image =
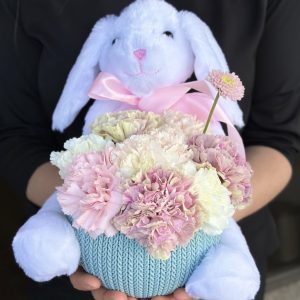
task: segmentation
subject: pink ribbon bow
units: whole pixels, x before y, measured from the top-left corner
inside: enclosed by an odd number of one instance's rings
[[[158,89],[149,96],[139,97],[133,94],[128,90],[124,86],[114,75],[102,72],[101,71],[95,80],[88,94],[89,97],[98,100],[108,100],[117,101],[129,104],[142,111],[150,111],[160,113],[169,109],[197,116],[198,120],[205,122],[211,108],[213,101],[213,97],[209,87],[206,81],[194,81],[161,88]],[[242,158],[245,158],[245,152],[242,140],[238,132],[226,114],[219,105],[217,105],[212,119],[213,122],[225,122],[228,126],[228,136],[236,143],[239,152]],[[187,92],[192,89],[199,91],[196,93],[189,93]]]

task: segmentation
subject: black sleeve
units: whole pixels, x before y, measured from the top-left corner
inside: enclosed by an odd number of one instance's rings
[[[262,145],[271,147],[277,149],[287,157],[292,164],[296,154],[300,149],[300,37],[300,0],[273,0],[269,1],[264,32],[257,52],[256,61],[256,65],[255,84],[252,97],[253,101],[249,120],[243,133],[243,137],[246,145]]]
[[[38,166],[49,160],[49,154],[56,144],[51,131],[50,120],[46,118],[43,108],[39,100],[38,83],[38,65],[42,49],[39,42],[27,36],[22,27],[22,21],[19,17],[18,10],[18,3],[21,1],[8,1],[4,0],[0,2],[0,99],[0,176],[4,178],[10,182],[14,188],[24,196],[27,184],[30,177]]]

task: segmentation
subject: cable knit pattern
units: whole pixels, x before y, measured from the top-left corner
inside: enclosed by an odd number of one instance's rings
[[[219,243],[220,236],[209,236],[202,231],[198,231],[186,247],[177,246],[168,260],[161,260],[155,259],[150,256],[145,248],[140,245],[134,240],[129,239],[121,233],[119,233],[113,237],[108,237],[101,235],[96,239],[92,239],[89,235],[82,230],[74,229],[80,244],[81,250],[81,264],[86,271],[100,278],[104,286],[109,289],[122,291],[131,296],[142,298],[149,298],[158,295],[166,295],[172,293],[177,287],[183,287],[194,269],[199,265],[209,248]]]

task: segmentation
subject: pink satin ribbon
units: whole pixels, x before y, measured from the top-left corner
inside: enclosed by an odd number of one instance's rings
[[[213,101],[213,96],[206,81],[196,81],[188,82],[167,87],[160,88],[150,95],[143,97],[139,97],[133,94],[128,90],[124,86],[115,76],[107,73],[101,72],[94,81],[88,95],[92,98],[98,100],[109,100],[123,102],[135,106],[134,109],[159,113],[169,109],[197,116],[200,121],[205,122],[211,108]],[[240,135],[226,114],[219,105],[217,105],[213,115],[212,122],[225,122],[228,126],[228,136],[236,143],[239,152],[242,158],[245,158],[245,151],[242,140]],[[196,93],[186,93],[192,89],[199,91]]]

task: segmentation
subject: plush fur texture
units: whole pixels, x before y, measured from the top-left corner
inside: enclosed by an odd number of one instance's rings
[[[209,71],[213,69],[228,71],[228,67],[222,51],[213,36],[208,26],[193,13],[183,11],[179,12],[171,5],[161,0],[137,0],[126,8],[119,17],[109,16],[99,20],[95,25],[84,45],[80,54],[68,77],[65,87],[53,116],[53,128],[62,131],[70,125],[80,110],[88,101],[88,91],[99,71],[111,73],[118,77],[131,92],[139,96],[149,95],[157,88],[184,82],[194,73],[199,80],[205,79]],[[241,127],[243,123],[242,113],[237,103],[221,98],[220,104],[234,124]],[[141,60],[134,55],[134,51],[142,48],[145,52],[145,57]],[[112,111],[115,104],[111,102],[112,108],[107,110]]]
[[[238,225],[231,219],[228,227],[222,234],[221,244],[210,250],[204,259],[189,279],[185,288],[190,296],[197,298],[201,295],[201,299],[218,300],[250,300],[254,298],[260,285],[260,275],[257,269],[254,261],[250,253],[245,239]]]
[[[162,0],[137,0],[125,9],[120,16],[109,16],[99,20],[86,41],[78,58],[70,73],[60,99],[53,115],[53,129],[62,131],[71,124],[80,110],[89,100],[87,94],[97,74],[101,71],[112,73],[119,78],[130,91],[139,96],[148,95],[157,88],[187,81],[194,71],[198,80],[205,79],[209,70],[213,69],[228,70],[227,63],[221,50],[208,27],[195,14],[188,12],[179,12],[173,7]],[[29,219],[18,232],[12,243],[16,259],[27,275],[37,281],[47,281],[54,277],[74,272],[78,266],[80,253],[79,246],[72,228],[67,221],[58,205],[54,194],[37,214]],[[248,300],[258,291],[259,279],[257,269],[242,235],[237,226],[232,224],[222,236],[220,246],[211,250],[205,260],[194,273],[187,284],[187,291],[197,298],[210,299],[235,299],[222,297],[231,290],[236,295],[240,292],[239,300]],[[130,106],[111,101],[95,101],[87,114],[84,133],[89,133],[89,125],[95,117],[106,112],[126,109]],[[236,103],[220,98],[220,104],[236,126],[243,126],[242,112]],[[134,52],[143,49],[144,55],[143,59],[136,57]]]
[[[39,212],[30,218],[18,231],[13,241],[13,247],[15,258],[17,262],[25,272],[27,276],[39,282],[47,281],[57,276],[66,275],[70,275],[75,272],[79,265],[80,253],[80,247],[73,230],[62,211],[56,199],[56,193],[54,193],[46,202]]]

